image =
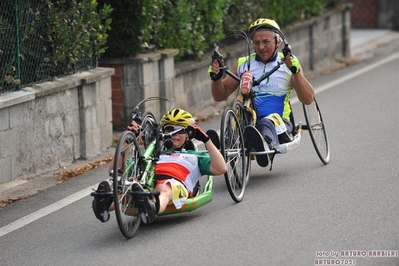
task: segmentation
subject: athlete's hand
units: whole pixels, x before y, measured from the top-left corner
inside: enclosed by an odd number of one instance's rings
[[[286,56],[283,60],[292,73],[292,74],[296,74],[300,72],[300,64],[298,58],[293,55],[291,57],[291,53],[288,52]]]
[[[219,68],[220,66],[224,66],[224,61],[222,58],[219,62],[217,59],[213,59],[212,62],[212,63],[208,70],[208,73],[212,81],[216,81],[223,77],[224,71]]]
[[[209,140],[209,136],[196,124],[194,124],[190,125],[190,126],[195,129],[195,134],[194,138],[196,138],[196,139],[201,141],[205,143]]]
[[[130,124],[126,127],[126,130],[132,131],[133,132],[137,134],[138,134],[141,127],[139,124],[137,124],[133,119]]]

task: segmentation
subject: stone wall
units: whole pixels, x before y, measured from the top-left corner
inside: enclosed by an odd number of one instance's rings
[[[115,68],[115,74],[112,78],[112,84],[113,124],[115,129],[124,128],[130,121],[131,112],[134,106],[144,98],[150,96],[164,96],[175,102],[175,106],[187,109],[194,114],[203,113],[214,103],[210,90],[210,79],[207,74],[207,70],[210,63],[211,53],[206,54],[203,61],[184,61],[175,65],[173,56],[179,51],[171,49],[140,55],[134,58],[128,58],[100,59],[100,66]],[[350,5],[346,4],[330,11],[322,16],[298,23],[282,30],[293,49],[293,53],[300,59],[301,64],[304,69],[313,69],[322,61],[327,58],[333,59],[349,55],[350,39]],[[242,44],[237,44],[230,47],[224,57],[227,65],[231,66],[238,57],[246,55]],[[157,106],[151,109],[157,117],[166,111],[165,106]]]
[[[112,142],[112,129],[111,77],[114,73],[114,69],[98,68],[58,79],[54,81],[37,84],[20,91],[0,95],[0,184],[20,178],[28,178],[61,168],[68,165],[76,159],[89,159],[99,156],[103,150],[111,146]]]

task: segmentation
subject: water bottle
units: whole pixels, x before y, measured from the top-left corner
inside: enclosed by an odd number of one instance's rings
[[[240,88],[243,95],[247,95],[250,91],[252,87],[253,80],[253,76],[251,72],[250,71],[246,71],[242,74],[240,82]]]

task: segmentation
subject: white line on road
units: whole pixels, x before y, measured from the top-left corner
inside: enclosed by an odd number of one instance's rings
[[[87,196],[92,192],[93,185],[63,199],[48,206],[0,228],[0,237],[12,232],[37,220],[54,212],[79,200]],[[356,71],[341,77],[327,84],[315,88],[315,93],[319,93],[329,89],[342,83],[346,81],[356,77],[382,65],[398,58],[399,56],[399,52],[391,56],[376,62]],[[295,97],[291,102],[292,104],[299,101]]]
[[[1,237],[18,229],[37,220],[73,203],[89,195],[93,190],[93,186],[91,186],[67,197],[46,207],[39,210],[24,217],[9,224],[5,226],[0,228],[0,237]]]

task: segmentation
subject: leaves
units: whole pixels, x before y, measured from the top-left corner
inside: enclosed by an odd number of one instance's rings
[[[47,32],[47,39],[54,53],[52,59],[56,65],[59,64],[67,65],[71,73],[75,72],[76,66],[83,58],[93,56],[100,57],[104,50],[108,36],[108,32],[111,27],[111,21],[110,16],[112,9],[110,5],[105,5],[101,8],[97,8],[97,1],[87,0],[58,0],[55,5],[52,0],[46,0],[49,7],[48,21],[50,26]]]
[[[25,195],[13,198],[9,198],[6,200],[0,200],[0,208],[1,208],[7,205],[17,201],[21,200],[30,196],[31,195],[27,194]]]
[[[59,183],[62,183],[77,176],[87,172],[95,168],[99,167],[108,163],[113,160],[113,156],[109,156],[93,163],[87,163],[85,166],[81,167],[77,167],[73,169],[67,170],[65,167],[59,174],[58,172],[58,177]]]

